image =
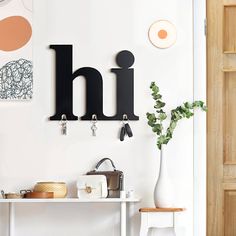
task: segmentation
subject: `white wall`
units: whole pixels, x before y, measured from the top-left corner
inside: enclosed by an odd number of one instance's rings
[[[206,115],[202,115],[201,113],[196,113],[194,120],[194,232],[196,236],[202,236],[206,235],[206,198],[207,194],[206,187],[206,125]],[[194,100],[206,100],[206,40],[205,29],[206,9],[206,0],[195,0],[194,3]]]
[[[127,189],[134,188],[137,194],[142,197],[142,202],[136,205],[132,215],[128,236],[137,236],[140,222],[138,208],[146,206],[153,206],[153,191],[158,173],[158,159],[159,153],[155,145],[155,138],[146,123],[145,112],[152,110],[153,103],[150,96],[149,85],[154,79],[160,87],[168,108],[173,108],[186,100],[193,101],[193,52],[192,1],[186,0],[152,0],[148,1],[142,0],[110,0],[90,1],[74,0],[65,1],[59,0],[34,0],[34,99],[29,102],[0,102],[1,123],[0,136],[1,144],[0,167],[0,187],[6,191],[14,191],[32,187],[36,181],[47,180],[65,180],[69,185],[71,197],[75,192],[75,183],[77,176],[86,173],[101,157],[111,157],[119,169],[124,171]],[[115,76],[109,72],[110,68],[116,67],[114,60],[115,54],[124,49],[128,49],[134,53],[136,60],[134,65],[135,73],[135,113],[141,117],[138,122],[131,122],[135,137],[122,143],[117,139],[120,122],[99,122],[98,138],[91,137],[90,122],[83,121],[69,122],[68,137],[61,136],[58,122],[47,122],[48,117],[54,114],[54,52],[48,49],[48,44],[74,44],[74,69],[84,66],[91,66],[97,68],[102,74],[104,78],[104,108],[107,115],[115,114]],[[119,236],[119,215],[118,206],[114,205],[85,204],[75,205],[58,204],[54,205],[46,204],[18,204],[16,210],[16,236],[59,236],[72,235],[93,236]],[[168,160],[169,171],[175,187],[175,198],[176,206],[186,207],[187,211],[179,215],[178,222],[178,236],[193,236],[193,120],[186,120],[179,124],[174,136],[174,140],[169,143],[165,155]],[[149,26],[158,19],[166,19],[171,21],[176,25],[178,32],[177,42],[172,48],[165,50],[160,50],[152,46],[148,39],[147,34]],[[74,114],[80,116],[84,115],[84,79],[77,79],[74,83]],[[1,236],[7,235],[6,223],[7,219],[6,206],[0,206],[1,219],[0,232]]]

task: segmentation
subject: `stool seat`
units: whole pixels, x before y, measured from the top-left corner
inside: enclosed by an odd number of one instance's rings
[[[185,208],[143,208],[139,209],[139,212],[180,212],[185,210]]]

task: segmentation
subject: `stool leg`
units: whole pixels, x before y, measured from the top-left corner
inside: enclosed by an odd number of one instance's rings
[[[176,229],[175,225],[176,227],[175,222],[176,224],[175,219],[175,212],[173,212],[173,235],[176,236],[176,232],[175,227]]]
[[[147,236],[148,234],[148,228],[149,230],[148,221],[148,213],[141,213],[141,223],[140,232],[140,236]]]
[[[140,236],[148,236],[148,230],[150,229],[146,228],[141,228],[140,231]]]

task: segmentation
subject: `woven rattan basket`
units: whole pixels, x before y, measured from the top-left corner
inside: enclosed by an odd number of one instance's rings
[[[62,182],[39,182],[35,185],[34,190],[34,191],[39,192],[53,192],[54,194],[54,198],[65,198],[67,194],[67,188],[66,183]]]

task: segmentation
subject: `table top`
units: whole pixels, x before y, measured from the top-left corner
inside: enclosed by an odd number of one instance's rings
[[[112,198],[94,199],[87,199],[69,198],[55,198],[53,199],[0,199],[0,203],[123,203],[121,202],[130,203],[138,202],[142,199],[138,198]]]
[[[138,211],[141,212],[181,212],[187,209],[183,208],[142,208]]]

